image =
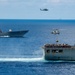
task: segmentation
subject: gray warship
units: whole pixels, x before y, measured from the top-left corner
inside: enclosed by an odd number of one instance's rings
[[[59,40],[57,38],[56,43],[51,44],[53,43],[45,44],[43,47],[44,50],[43,51],[44,59],[47,60],[62,60],[71,61],[75,61],[75,45],[63,44],[59,43]],[[51,33],[55,35],[59,35],[60,33],[58,29],[55,29],[55,30],[51,32]]]
[[[24,30],[16,31],[12,31],[10,28],[8,32],[2,32],[0,29],[0,37],[23,37],[25,33],[26,34],[29,30]]]

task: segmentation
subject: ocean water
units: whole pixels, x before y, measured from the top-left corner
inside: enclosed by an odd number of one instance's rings
[[[46,61],[43,57],[43,51],[42,46],[47,43],[55,43],[56,37],[57,37],[56,35],[52,35],[51,32],[54,29],[59,29],[60,31],[60,35],[58,36],[59,42],[60,43],[67,43],[71,45],[75,45],[75,20],[14,20],[10,19],[12,20],[0,20],[0,28],[3,32],[7,32],[10,29],[14,30],[12,31],[19,30],[28,30],[30,31],[26,34],[25,34],[23,38],[19,38],[13,37],[15,38],[5,37],[0,37],[0,75],[9,75],[7,74],[12,75],[64,75],[62,74],[67,75],[75,75],[75,61]]]

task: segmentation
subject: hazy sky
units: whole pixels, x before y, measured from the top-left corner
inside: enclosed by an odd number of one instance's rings
[[[75,0],[0,0],[0,19],[75,19]],[[50,10],[48,11],[40,11],[40,8],[47,8]]]

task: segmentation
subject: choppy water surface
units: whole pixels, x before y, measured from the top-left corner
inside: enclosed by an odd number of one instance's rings
[[[71,45],[74,45],[75,43],[75,21],[73,20],[68,21],[60,20],[56,21],[58,20],[0,20],[0,28],[3,32],[7,32],[9,29],[16,30],[29,30],[29,31],[25,36],[24,34],[24,38],[14,38],[4,37],[0,37],[0,75],[27,75],[25,74],[30,75],[64,75],[62,74],[67,75],[75,75],[75,62],[73,61],[74,62],[60,61],[48,61],[48,62],[44,60],[43,55],[43,51],[42,46],[47,43],[55,43],[56,36],[51,34],[50,34],[53,29],[59,29],[61,33],[58,38],[61,44],[62,43],[67,43]]]

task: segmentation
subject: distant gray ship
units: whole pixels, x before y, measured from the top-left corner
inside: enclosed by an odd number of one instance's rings
[[[25,30],[17,31],[12,31],[10,28],[8,32],[2,32],[0,29],[0,37],[23,37],[25,33],[26,34],[29,30]]]

